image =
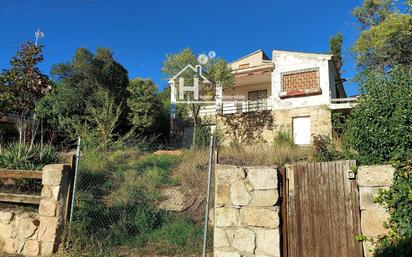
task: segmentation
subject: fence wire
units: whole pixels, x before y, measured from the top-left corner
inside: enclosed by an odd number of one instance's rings
[[[183,151],[160,151],[150,154],[139,154],[127,152],[99,153],[100,152],[83,153],[80,159],[73,217],[73,221],[70,227],[70,241],[73,248],[83,251],[98,248],[111,254],[107,256],[200,256],[202,247],[208,167],[208,149],[198,149]],[[212,239],[209,235],[208,245],[209,251],[212,244]]]

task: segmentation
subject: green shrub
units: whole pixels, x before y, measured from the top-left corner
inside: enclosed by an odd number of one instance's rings
[[[198,126],[196,129],[196,133],[194,145],[197,147],[208,147],[210,142],[211,130],[209,126]]]
[[[346,136],[348,145],[358,152],[363,162],[372,164],[381,163],[390,160],[405,160],[406,156],[411,152],[412,144],[412,70],[398,67],[387,73],[371,73],[361,86],[365,94],[359,97],[357,106],[355,106],[347,123],[347,131]]]
[[[349,116],[348,114],[340,112],[332,112],[331,118],[332,120],[333,135],[335,136],[339,136],[343,135],[346,130],[346,122]]]
[[[412,177],[412,161],[407,161],[401,164],[396,164],[397,170],[394,175],[394,184],[390,189],[382,191],[380,193],[376,200],[379,203],[383,204],[389,210],[390,216],[387,226],[389,230],[389,233],[378,241],[378,247],[375,257],[407,257],[412,256]]]
[[[274,138],[274,142],[272,142],[276,145],[282,145],[289,144],[289,145],[293,144],[293,141],[291,137],[290,133],[284,131],[278,130],[280,131],[277,131]]]
[[[9,145],[1,151],[0,156],[0,167],[10,169],[33,170],[40,170],[44,166],[48,164],[57,163],[60,159],[59,154],[55,148],[51,146],[46,145],[42,147],[35,145],[30,148],[30,146],[23,144],[14,143]]]
[[[322,135],[314,135],[313,138],[313,143],[315,150],[315,161],[329,161],[338,160],[342,158],[344,157],[337,151],[335,146],[332,142],[330,138],[330,137]]]

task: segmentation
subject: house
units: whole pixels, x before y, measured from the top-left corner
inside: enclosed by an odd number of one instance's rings
[[[235,86],[229,90],[224,90],[221,99],[216,99],[217,104],[212,104],[202,107],[200,114],[211,126],[219,128],[225,135],[226,141],[235,139],[240,142],[257,141],[271,142],[278,130],[287,133],[292,137],[295,144],[302,145],[310,144],[314,134],[332,136],[332,111],[348,112],[356,102],[356,98],[347,98],[339,73],[334,62],[333,56],[329,54],[318,54],[273,50],[271,58],[262,50],[260,49],[230,63],[235,79]]]

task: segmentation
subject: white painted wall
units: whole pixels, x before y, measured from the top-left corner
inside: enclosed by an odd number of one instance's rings
[[[329,66],[329,61],[332,57],[328,55],[290,52],[277,51],[275,50],[272,54],[272,60],[275,66],[275,68],[272,73],[272,109],[279,109],[296,108],[310,106],[326,105],[330,104],[331,92],[331,87],[335,86],[330,84],[331,82]],[[318,68],[319,72],[320,86],[323,94],[316,95],[293,97],[280,99],[279,95],[281,88],[281,73],[305,69],[309,69],[312,68]]]

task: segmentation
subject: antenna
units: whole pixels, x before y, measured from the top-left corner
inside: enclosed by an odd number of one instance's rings
[[[36,47],[39,39],[39,38],[43,38],[44,37],[44,33],[39,30],[41,29],[38,29],[35,33],[35,45]]]

